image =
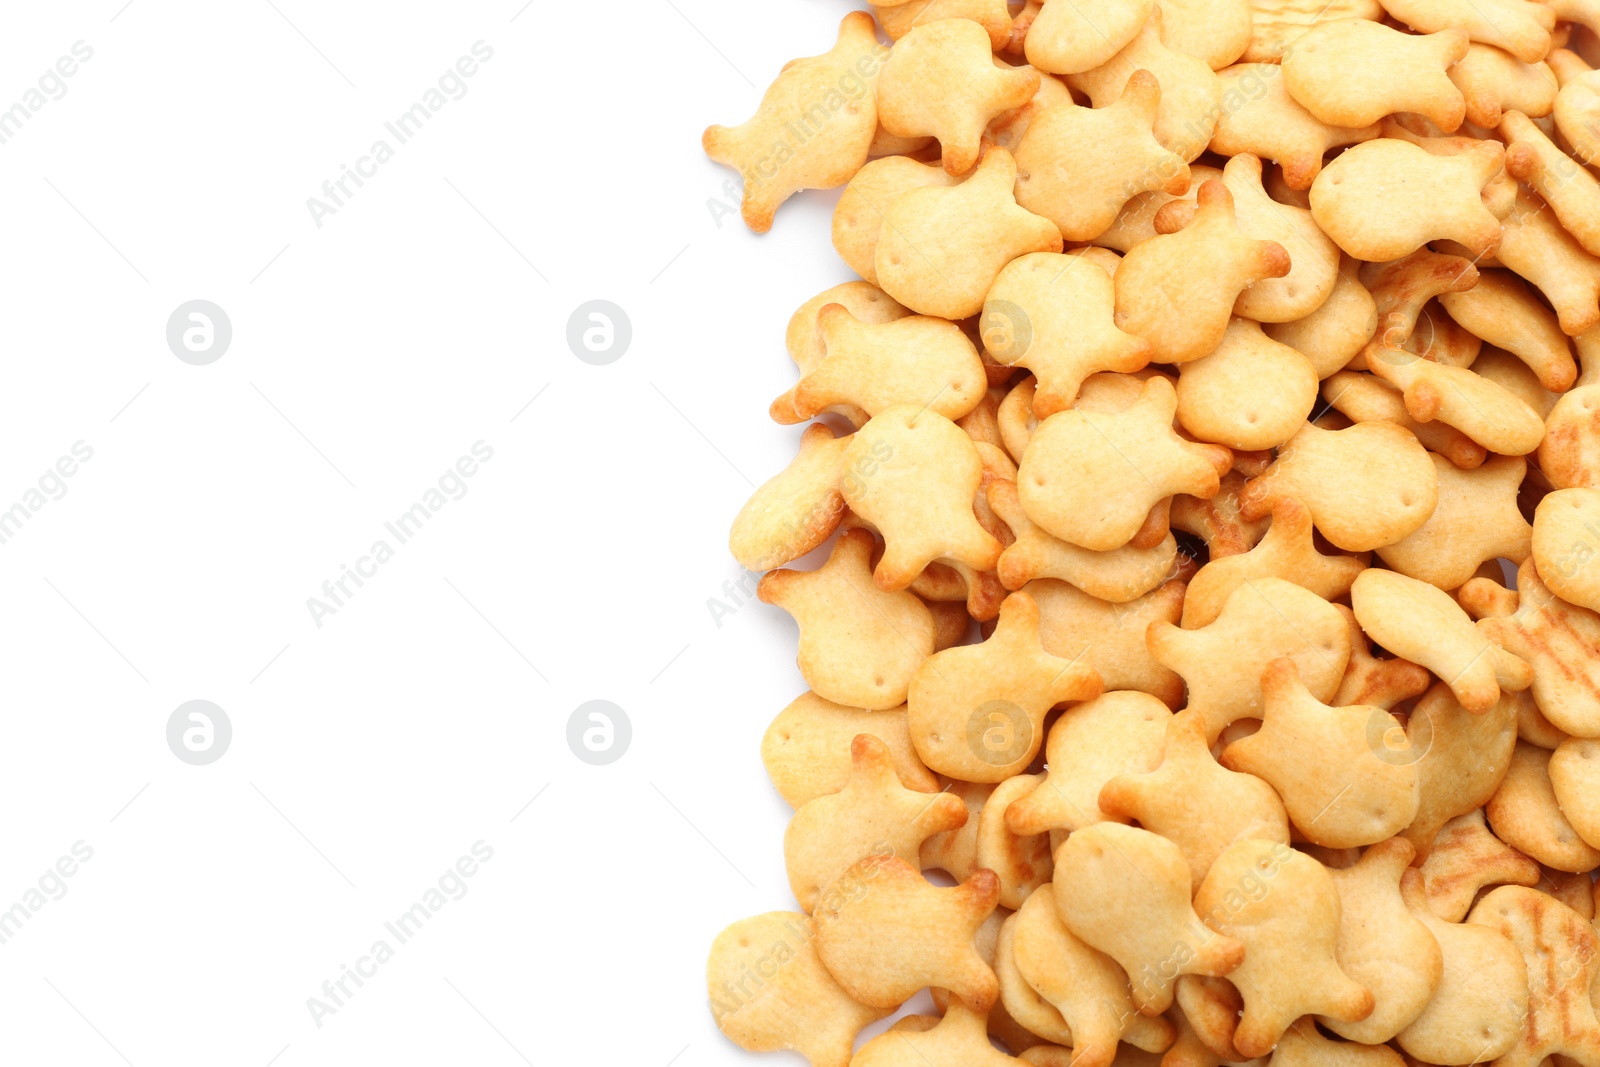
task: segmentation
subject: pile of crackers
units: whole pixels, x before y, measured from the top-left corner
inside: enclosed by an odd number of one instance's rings
[[[797,1049],[816,1067],[1207,1067],[1245,1062],[1340,1067],[1600,1065],[1595,879],[1600,857],[1600,186],[1600,2],[1586,0],[1049,0],[911,0],[845,16],[831,51],[785,65],[748,123],[706,130],[705,151],[741,172],[744,220],[762,232],[794,192],[841,187],[830,238],[858,278],[805,300],[786,328],[799,380],[770,406],[776,423],[806,425],[794,462],[758,489],[732,525],[731,551],[798,626],[803,693],[770,724],[761,758],[794,814],[782,843],[795,906],[734,922],[712,944],[707,993],[721,1031],[747,1050]],[[926,989],[937,1012],[876,1024]]]

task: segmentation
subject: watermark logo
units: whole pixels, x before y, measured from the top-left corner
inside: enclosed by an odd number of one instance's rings
[[[1410,332],[1401,327],[1391,327],[1385,331],[1383,343],[1375,345],[1369,345],[1366,352],[1369,363],[1375,359],[1394,367],[1407,367],[1425,358],[1403,347],[1410,339]],[[1428,344],[1432,345],[1431,335]]]
[[[1031,750],[1034,730],[1031,718],[1016,704],[1005,700],[990,700],[979,706],[969,717],[966,734],[970,751],[981,760],[992,766],[1005,766],[1020,760]]]
[[[232,731],[231,722],[225,711],[213,702],[202,700],[191,700],[176,708],[167,722],[166,735],[169,747],[180,760],[191,765],[202,766],[215,762],[223,756],[231,744]]]
[[[1030,318],[1022,308],[1010,301],[995,299],[985,303],[979,325],[980,336],[985,350],[1003,365],[1012,366],[1025,357],[1031,346],[1033,338]]]
[[[566,734],[569,747],[575,756],[586,763],[597,766],[609,764],[621,758],[631,744],[631,723],[625,711],[614,703],[603,700],[592,700],[584,703],[574,710],[567,723]]]
[[[203,366],[215,362],[225,354],[231,343],[232,331],[230,318],[220,306],[208,300],[191,300],[181,305],[172,312],[166,327],[167,343],[174,354],[181,360],[194,366]]]
[[[1433,741],[1433,725],[1431,719],[1421,707],[1412,712],[1410,733],[1390,714],[1380,707],[1373,707],[1366,726],[1366,740],[1369,748],[1380,761],[1391,765],[1404,766],[1419,763],[1427,754]]]
[[[615,362],[625,354],[631,343],[631,321],[625,311],[613,302],[602,300],[590,300],[574,310],[567,323],[566,336],[569,348],[578,359],[591,365],[600,366]]]

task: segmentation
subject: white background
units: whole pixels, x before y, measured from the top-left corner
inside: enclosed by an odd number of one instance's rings
[[[97,0],[9,6],[0,45],[0,109],[12,105],[80,39],[94,55],[0,152],[5,379],[0,394],[0,510],[13,505],[80,439],[94,455],[0,550],[6,678],[0,761],[0,910],[17,902],[79,840],[94,853],[0,951],[0,1063],[103,1065],[572,1062],[580,1056],[659,1067],[753,1062],[716,1033],[705,1004],[704,957],[715,932],[743,915],[792,906],[780,855],[787,809],[765,780],[758,743],[771,717],[802,690],[789,618],[755,603],[714,624],[706,603],[742,574],[725,549],[727,525],[748,493],[792,456],[800,431],[771,424],[765,406],[796,377],[782,342],[788,315],[815,292],[851,276],[829,247],[830,193],[797,197],[763,238],[709,209],[730,174],[699,151],[705,125],[743,122],[784,60],[827,50],[847,5],[839,0],[682,0],[309,3],[305,0]],[[305,605],[481,439],[495,454],[421,533],[318,629]],[[481,39],[495,54],[444,108],[319,230],[305,205]],[[306,1002],[359,957],[479,839],[494,858],[319,1029]],[[618,303],[632,320],[632,347],[609,367],[580,363],[564,342],[570,312],[595,297]],[[567,716],[596,697],[624,707],[634,727],[631,749],[611,766],[584,765],[566,747]],[[232,719],[232,747],[211,766],[187,766],[166,747],[167,717],[189,699],[214,700]],[[232,347],[209,367],[179,362],[164,339],[171,311],[196,297],[217,302],[232,319]]]

